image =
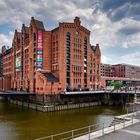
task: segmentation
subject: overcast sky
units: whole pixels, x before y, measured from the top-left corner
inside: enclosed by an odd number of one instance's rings
[[[91,32],[91,44],[99,43],[101,48],[102,58],[102,62],[105,63],[115,64],[120,63],[126,63],[131,64],[140,65],[140,0],[0,0],[0,51],[1,49],[1,45],[7,45],[11,46],[13,35],[14,30],[16,29],[20,30],[23,22],[28,26],[30,21],[31,15],[38,19],[43,21],[46,29],[47,30],[53,29],[57,26],[59,22],[67,21],[72,22],[75,16],[79,16],[81,20],[82,25],[88,28]]]

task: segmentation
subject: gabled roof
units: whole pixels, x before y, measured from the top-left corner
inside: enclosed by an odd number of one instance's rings
[[[41,72],[47,79],[47,81],[54,82],[59,82],[59,79],[56,77],[50,72]]]
[[[56,28],[51,31],[53,32],[60,30],[59,29],[59,27],[56,27]]]
[[[20,39],[21,32],[17,32],[17,38]]]
[[[97,56],[101,56],[101,54],[99,44],[96,44],[96,46],[92,45],[90,45],[91,49],[92,49],[93,53],[97,54]]]
[[[44,26],[42,21],[41,21],[34,19],[36,27],[39,29],[45,30]]]
[[[91,49],[94,51],[96,51],[97,46],[91,45]]]
[[[25,31],[28,35],[29,33],[29,27],[25,26]]]
[[[22,24],[22,29],[21,30],[25,30],[25,33],[28,34],[29,34],[29,27],[27,26],[24,25],[26,24]],[[21,31],[21,32],[22,32],[23,31]]]
[[[4,54],[6,55],[10,53],[11,53],[12,49],[13,48],[8,48],[10,47],[6,48],[6,50]]]

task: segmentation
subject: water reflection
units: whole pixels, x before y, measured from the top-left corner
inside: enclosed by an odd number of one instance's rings
[[[119,115],[124,113],[126,111],[119,107],[102,107],[104,106],[98,107],[94,107],[86,109],[80,109],[65,111],[57,112],[53,112],[47,113],[37,112],[33,110],[23,109],[14,105],[4,102],[0,102],[0,139],[21,140],[29,140],[44,136],[45,136],[62,132],[93,124],[103,122],[108,120],[112,120],[114,115]]]

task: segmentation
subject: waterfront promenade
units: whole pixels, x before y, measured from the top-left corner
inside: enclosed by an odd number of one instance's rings
[[[139,117],[139,112],[140,114],[139,110],[138,112],[126,114],[125,115],[117,116],[115,117],[113,122],[108,127],[104,127],[104,126],[99,130],[95,131],[91,131],[91,133],[89,130],[89,133],[79,137],[73,139],[76,140],[105,140],[103,139],[107,140],[111,140],[115,138],[115,140],[117,140],[121,137],[122,139],[120,140],[130,140],[126,138],[128,138],[130,134],[132,135],[131,138],[134,135],[138,136],[140,139],[140,134],[137,134],[140,132],[139,130],[140,126],[138,125],[137,127],[137,124],[140,124]],[[132,127],[133,126],[132,130],[127,129],[128,127]],[[129,133],[126,135],[125,137],[125,133]],[[136,129],[138,131],[133,131]],[[132,140],[136,140],[134,139],[129,139]],[[123,137],[120,136],[123,135]],[[113,133],[118,133],[116,134]]]
[[[136,111],[138,112],[135,112],[127,114],[114,117],[114,120],[111,122],[106,122],[98,124],[88,126],[84,127],[69,131],[53,135],[44,137],[41,137],[34,140],[52,140],[57,139],[68,140],[72,139],[73,140],[92,140],[96,139],[99,140],[105,137],[106,136],[111,135],[109,134],[113,132],[116,133],[119,131],[122,133],[127,133],[134,134],[140,136],[137,131],[126,130],[129,126],[133,126],[135,129],[134,125],[138,124],[140,123],[139,116],[140,111]],[[114,136],[109,136],[112,138],[106,138],[106,140],[112,140]],[[116,137],[116,140],[119,138],[120,137]],[[140,126],[138,127],[135,128],[140,128]]]
[[[105,135],[102,137],[94,139],[95,140],[140,140],[140,123],[136,123],[138,124],[135,124],[124,129],[121,129],[113,133],[111,133],[107,135]]]

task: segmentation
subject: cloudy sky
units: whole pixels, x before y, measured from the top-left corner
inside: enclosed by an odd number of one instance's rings
[[[101,47],[102,58],[102,62],[105,63],[115,64],[118,63],[126,63],[131,64],[140,65],[140,0],[0,0],[0,51],[1,49],[1,45],[6,45],[11,46],[13,35],[14,30],[16,29],[20,30],[22,23],[29,25],[30,18],[33,16],[38,19],[44,21],[45,28],[48,30],[55,28],[58,24],[58,22],[68,21],[72,22],[75,16],[79,16],[81,19],[82,25],[88,28],[91,32],[91,44],[99,43]]]

